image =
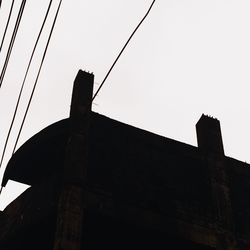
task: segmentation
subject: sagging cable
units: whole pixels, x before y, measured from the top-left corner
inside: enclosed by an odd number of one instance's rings
[[[5,38],[8,28],[10,20],[11,17],[14,4],[14,1],[16,0],[12,0],[12,1],[8,17],[7,22],[5,27],[4,32],[1,43],[0,48],[0,52],[1,52],[4,42]]]
[[[93,102],[95,98],[98,94],[103,86],[106,80],[116,64],[122,54],[126,48],[130,41],[134,35],[146,18],[150,12],[156,0],[153,0],[148,10],[142,19],[136,27],[128,39],[118,55],[114,62],[110,68],[108,72],[104,78],[101,84],[94,95],[92,99],[92,103]]]
[[[13,126],[16,116],[19,105],[23,90],[26,80],[30,67],[32,61],[34,56],[35,51],[39,41],[44,27],[50,10],[52,2],[52,0],[50,0],[45,16],[41,27],[35,43],[27,68],[25,74],[21,87],[15,109],[12,119],[5,142],[4,147],[1,158],[0,163],[0,168],[1,168],[5,154],[9,139]]]
[[[53,32],[58,15],[62,1],[63,0],[60,0],[55,17],[52,25],[50,33],[48,39],[45,49],[42,59],[34,85],[32,91],[27,107],[23,118],[21,126],[19,130],[18,135],[16,139],[12,154],[14,154],[15,151],[17,146],[18,140],[19,142],[20,135],[22,131],[26,118],[28,112],[36,87],[41,70],[47,51],[51,37]]]
[[[17,18],[13,32],[9,46],[7,54],[5,60],[4,64],[0,77],[0,88],[2,85],[3,81],[8,64],[9,60],[13,47],[19,27],[21,19],[22,19],[24,9],[26,2],[26,0],[23,0],[21,4]]]

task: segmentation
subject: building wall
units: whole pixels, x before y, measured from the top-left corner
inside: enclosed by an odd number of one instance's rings
[[[249,165],[225,156],[219,123],[217,119],[203,115],[196,125],[198,144],[198,148],[148,132],[119,122],[93,112],[88,115],[84,113],[89,102],[77,95],[83,91],[73,91],[73,118],[64,120],[50,126],[33,137],[18,150],[8,164],[3,183],[5,185],[8,179],[25,182],[33,186],[10,205],[0,216],[0,249],[24,249],[52,249],[52,242],[62,243],[60,236],[67,242],[80,241],[82,249],[141,249],[149,246],[155,249],[193,249],[244,250],[250,248],[250,201],[249,197],[250,185],[250,176]],[[93,76],[80,72],[76,82],[93,80]],[[68,230],[63,230],[62,223]],[[41,240],[46,245],[38,244]],[[69,190],[65,198],[65,190]],[[64,243],[63,249],[67,249]]]

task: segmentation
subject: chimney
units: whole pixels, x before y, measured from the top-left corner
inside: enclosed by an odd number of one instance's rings
[[[198,145],[199,148],[204,151],[214,153],[218,155],[224,155],[224,151],[221,132],[220,123],[218,119],[202,114],[201,118],[199,120],[196,125],[196,129]]]
[[[71,106],[70,117],[70,134],[65,154],[64,179],[58,205],[58,209],[56,231],[54,242],[54,250],[78,250],[82,249],[81,243],[83,236],[83,223],[85,223],[86,216],[85,212],[86,206],[86,199],[85,195],[87,174],[87,162],[88,140],[88,132],[90,120],[91,106],[93,91],[94,75],[80,70],[77,75],[74,83]]]

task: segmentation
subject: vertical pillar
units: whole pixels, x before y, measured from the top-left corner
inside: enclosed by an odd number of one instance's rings
[[[203,115],[202,116],[196,125],[197,137],[198,143],[198,147],[203,153],[206,159],[210,174],[212,196],[213,198],[213,204],[210,204],[214,207],[215,221],[215,227],[217,235],[217,250],[237,250],[237,244],[234,233],[234,225],[232,213],[232,207],[231,203],[229,183],[225,162],[225,158],[222,138],[221,133],[220,123],[217,119]]]
[[[54,243],[54,250],[80,250],[82,237],[82,225],[84,218],[84,214],[85,200],[84,196],[86,184],[87,168],[88,135],[88,131],[91,108],[91,103],[93,92],[94,75],[83,71],[79,71],[74,83],[71,106],[70,117],[70,134],[67,147],[65,154],[65,161],[63,182],[61,195],[59,200],[58,209],[57,226]]]
[[[196,125],[197,139],[198,143],[198,147],[202,150],[207,152],[211,152],[220,155],[224,155],[224,151],[221,132],[220,124],[219,120],[216,119],[208,116],[202,115]]]

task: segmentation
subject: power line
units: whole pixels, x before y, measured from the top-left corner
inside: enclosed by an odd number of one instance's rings
[[[27,114],[32,100],[34,93],[38,80],[41,70],[46,54],[49,44],[51,38],[55,25],[60,8],[62,1],[63,0],[60,0],[55,17],[52,25],[50,33],[48,39],[45,49],[40,65],[36,79],[34,84],[30,98],[24,115],[21,126],[19,130],[18,135],[15,142],[14,148],[12,154],[14,154],[16,148],[21,132],[23,128],[24,123],[26,119]]]
[[[1,52],[5,38],[6,34],[9,24],[9,23],[12,13],[14,2],[14,0],[12,0],[12,2],[10,10],[7,21],[4,32],[0,47],[0,52]],[[0,6],[1,8],[1,3]]]
[[[56,21],[60,8],[62,1],[63,0],[60,0],[60,2],[55,16],[51,30],[49,36],[43,56],[39,69],[34,85],[32,91],[26,110],[23,118],[22,123],[17,136],[12,154],[14,154],[19,138],[25,122],[26,118],[34,93],[37,83],[41,70],[46,54],[51,37]],[[151,4],[148,10],[142,19],[136,27],[128,39],[120,52],[112,65],[98,89],[94,95],[92,99],[92,103],[98,94],[105,82],[115,65],[127,46],[134,35],[146,18],[150,12],[155,2],[155,0],[151,3]],[[7,143],[9,138],[10,132],[11,131],[18,107],[23,87],[27,74],[33,55],[36,45],[35,45],[29,64],[28,68],[27,68],[24,80],[19,95],[16,107],[12,121],[10,129],[8,133],[7,139],[5,143],[4,151],[2,157],[0,165],[1,166],[3,160],[3,156],[5,152]],[[40,32],[39,35],[40,37]]]
[[[138,29],[144,21],[150,12],[156,0],[153,0],[148,10],[142,19],[136,27],[128,39],[120,52],[114,62],[110,68],[108,72],[104,78],[101,84],[94,95],[92,99],[92,103],[94,101],[95,97],[96,97],[103,86],[106,80],[113,69],[115,65],[126,48],[132,38]]]
[[[20,22],[22,18],[23,13],[26,2],[26,0],[23,0],[20,7],[16,22],[11,39],[8,50],[7,54],[2,71],[0,77],[0,88],[2,85],[3,79],[5,75],[6,70],[8,65],[9,60],[12,50],[16,37],[17,32],[20,24]]]
[[[31,55],[27,68],[25,74],[21,87],[18,98],[15,108],[14,115],[13,115],[10,127],[8,131],[7,137],[5,141],[4,147],[1,158],[0,165],[0,169],[4,158],[4,157],[6,149],[12,129],[16,116],[23,90],[26,80],[34,54],[39,40],[43,30],[45,24],[49,13],[52,2],[52,0],[50,0],[45,16],[37,38]]]

